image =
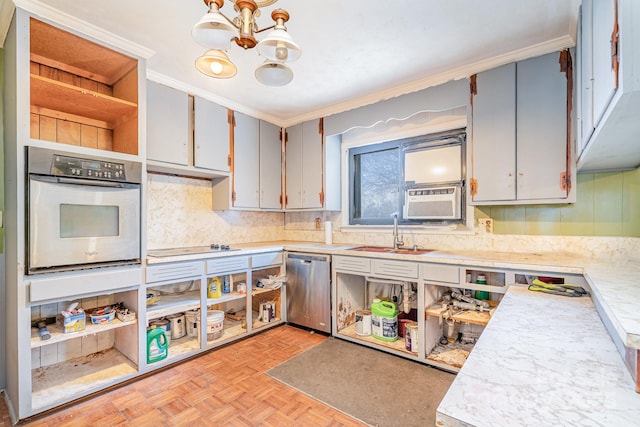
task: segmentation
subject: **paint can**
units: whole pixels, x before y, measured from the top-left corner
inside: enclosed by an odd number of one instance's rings
[[[188,336],[193,337],[198,336],[198,332],[200,320],[200,314],[199,310],[193,310],[185,312],[186,332]]]
[[[167,315],[167,319],[170,323],[171,339],[178,339],[184,337],[186,333],[185,317],[183,313],[179,313],[168,316]]]
[[[372,333],[372,316],[371,311],[367,310],[357,310],[355,316],[355,324],[356,334],[362,336],[370,336]]]
[[[418,353],[418,345],[419,341],[418,336],[418,326],[417,322],[413,322],[405,324],[405,346],[406,350],[411,352]]]
[[[207,315],[207,340],[212,341],[221,338],[223,334],[224,311],[216,310],[208,310]]]

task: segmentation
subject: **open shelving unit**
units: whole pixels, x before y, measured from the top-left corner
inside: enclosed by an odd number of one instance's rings
[[[192,291],[184,294],[166,295],[159,295],[156,303],[147,306],[147,319],[155,319],[186,311],[198,309],[200,308],[200,291]]]
[[[77,396],[83,395],[92,390],[96,391],[135,374],[138,372],[137,365],[115,348],[111,348],[88,356],[82,356],[49,366],[32,369],[32,406],[33,410],[45,409],[61,401]]]
[[[58,343],[77,338],[81,338],[86,336],[93,335],[103,332],[137,323],[137,319],[127,322],[123,322],[118,319],[114,319],[111,323],[91,324],[90,319],[87,319],[85,329],[81,331],[69,333],[64,333],[63,326],[59,323],[46,325],[51,337],[49,340],[41,340],[37,328],[31,328],[31,348],[38,348],[44,346]]]
[[[138,328],[138,319],[124,322],[116,318],[108,323],[92,324],[89,315],[93,309],[122,302],[126,308],[137,309],[138,297],[138,290],[124,290],[102,295],[73,299],[85,310],[86,322],[85,329],[66,334],[59,320],[53,324],[46,325],[52,338],[41,341],[37,328],[32,327],[30,343],[31,353],[31,368],[32,410],[41,410],[85,394],[91,390],[98,390],[138,374],[138,348],[139,343]],[[70,301],[66,300],[31,306],[32,321],[58,314],[69,306]]]
[[[138,155],[138,60],[38,20],[30,18],[30,86],[31,138],[60,143]]]

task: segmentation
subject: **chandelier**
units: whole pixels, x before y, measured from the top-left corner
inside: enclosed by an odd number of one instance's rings
[[[208,49],[205,53],[196,60],[195,65],[198,70],[208,76],[216,78],[229,78],[235,76],[237,69],[224,51],[230,49],[232,40],[239,46],[245,49],[250,49],[256,47],[257,53],[267,59],[255,71],[255,76],[257,80],[266,85],[273,86],[284,86],[293,79],[293,71],[285,64],[297,60],[301,55],[301,50],[288,33],[285,24],[289,19],[289,15],[284,9],[277,9],[272,12],[271,16],[275,24],[267,28],[259,29],[255,20],[260,16],[260,7],[269,6],[278,0],[230,0],[235,4],[234,8],[238,15],[232,20],[226,17],[220,10],[223,6],[225,0],[203,0],[210,9],[192,29],[192,36],[195,41]],[[254,35],[268,30],[272,30],[258,43]]]

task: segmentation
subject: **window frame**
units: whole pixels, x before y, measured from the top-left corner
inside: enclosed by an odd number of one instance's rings
[[[399,224],[410,225],[459,224],[466,225],[466,128],[459,128],[441,132],[431,133],[381,142],[374,142],[350,148],[347,152],[348,206],[348,225],[389,225],[393,223],[393,217],[385,218],[360,218],[355,216],[361,208],[358,203],[359,191],[356,185],[360,183],[360,171],[355,160],[356,156],[363,154],[379,152],[392,149],[396,149],[398,153],[398,165],[399,169],[397,206],[398,220]],[[461,181],[439,183],[436,185],[455,185],[461,187],[461,220],[413,220],[403,218],[403,210],[405,193],[408,188],[423,187],[429,187],[424,185],[412,186],[405,183],[405,153],[420,150],[425,150],[446,145],[461,145]]]

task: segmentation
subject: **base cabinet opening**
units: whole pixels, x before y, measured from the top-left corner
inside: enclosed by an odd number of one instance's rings
[[[137,307],[138,291],[133,290],[92,297],[61,301],[31,306],[31,365],[32,411],[38,411],[46,409],[106,387],[134,375],[138,372],[138,324],[135,311]],[[124,307],[128,309],[126,317],[121,309],[115,310],[114,307]]]

